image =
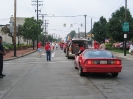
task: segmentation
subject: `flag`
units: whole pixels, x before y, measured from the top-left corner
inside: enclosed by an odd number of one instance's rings
[[[109,39],[105,38],[105,42],[109,42]]]

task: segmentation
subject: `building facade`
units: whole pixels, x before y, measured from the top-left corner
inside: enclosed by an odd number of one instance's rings
[[[6,25],[0,25],[0,36],[4,37],[3,38],[3,41],[8,43],[12,44],[12,39],[9,35],[9,33],[5,34],[1,32],[2,27]],[[21,25],[23,25],[25,21],[25,18],[23,17],[17,17],[16,20],[16,26]],[[17,44],[19,40],[19,43],[27,44],[27,40],[22,37],[18,37],[20,38],[16,37],[16,44]],[[14,23],[14,17],[10,17],[10,24],[7,24],[6,24],[10,29],[10,25],[11,24],[13,23]],[[29,42],[31,42],[30,40]]]

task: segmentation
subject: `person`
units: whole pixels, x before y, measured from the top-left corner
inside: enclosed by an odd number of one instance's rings
[[[42,46],[41,41],[40,41],[37,46],[38,46],[38,57],[42,58],[41,57],[41,51],[42,53],[41,48]]]
[[[58,50],[58,43],[56,43],[56,50]]]
[[[6,75],[2,74],[3,70],[3,57],[6,53],[4,50],[4,48],[2,44],[2,36],[0,36],[0,78],[6,77],[4,76]]]
[[[55,54],[55,44],[53,42],[51,45],[51,57],[54,58]]]
[[[45,46],[46,55],[47,59],[47,61],[51,61],[51,47],[49,42],[47,42]]]
[[[103,41],[102,41],[100,46],[99,49],[105,50],[106,48],[106,47]]]
[[[79,45],[79,52],[75,55],[78,55],[82,53],[85,49],[83,45],[79,44],[78,47]]]
[[[99,45],[100,46],[98,42],[96,40],[94,44],[94,49],[99,49]]]
[[[131,43],[129,50],[129,54],[130,52],[132,56],[133,54],[133,41],[132,44]]]

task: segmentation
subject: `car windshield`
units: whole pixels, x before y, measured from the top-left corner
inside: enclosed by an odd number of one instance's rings
[[[99,57],[106,58],[113,58],[114,57],[112,53],[108,51],[96,50],[90,50],[92,51],[89,50],[85,52],[84,55],[85,58],[101,58]]]

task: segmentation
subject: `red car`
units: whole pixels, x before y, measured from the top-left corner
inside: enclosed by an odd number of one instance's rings
[[[74,64],[76,70],[77,68],[79,71],[79,75],[82,76],[86,73],[112,73],[110,74],[114,77],[117,77],[119,72],[121,72],[122,68],[122,64],[120,59],[115,57],[111,52],[106,50],[91,49],[87,49],[85,50],[79,55],[76,54],[75,56],[75,60]]]

